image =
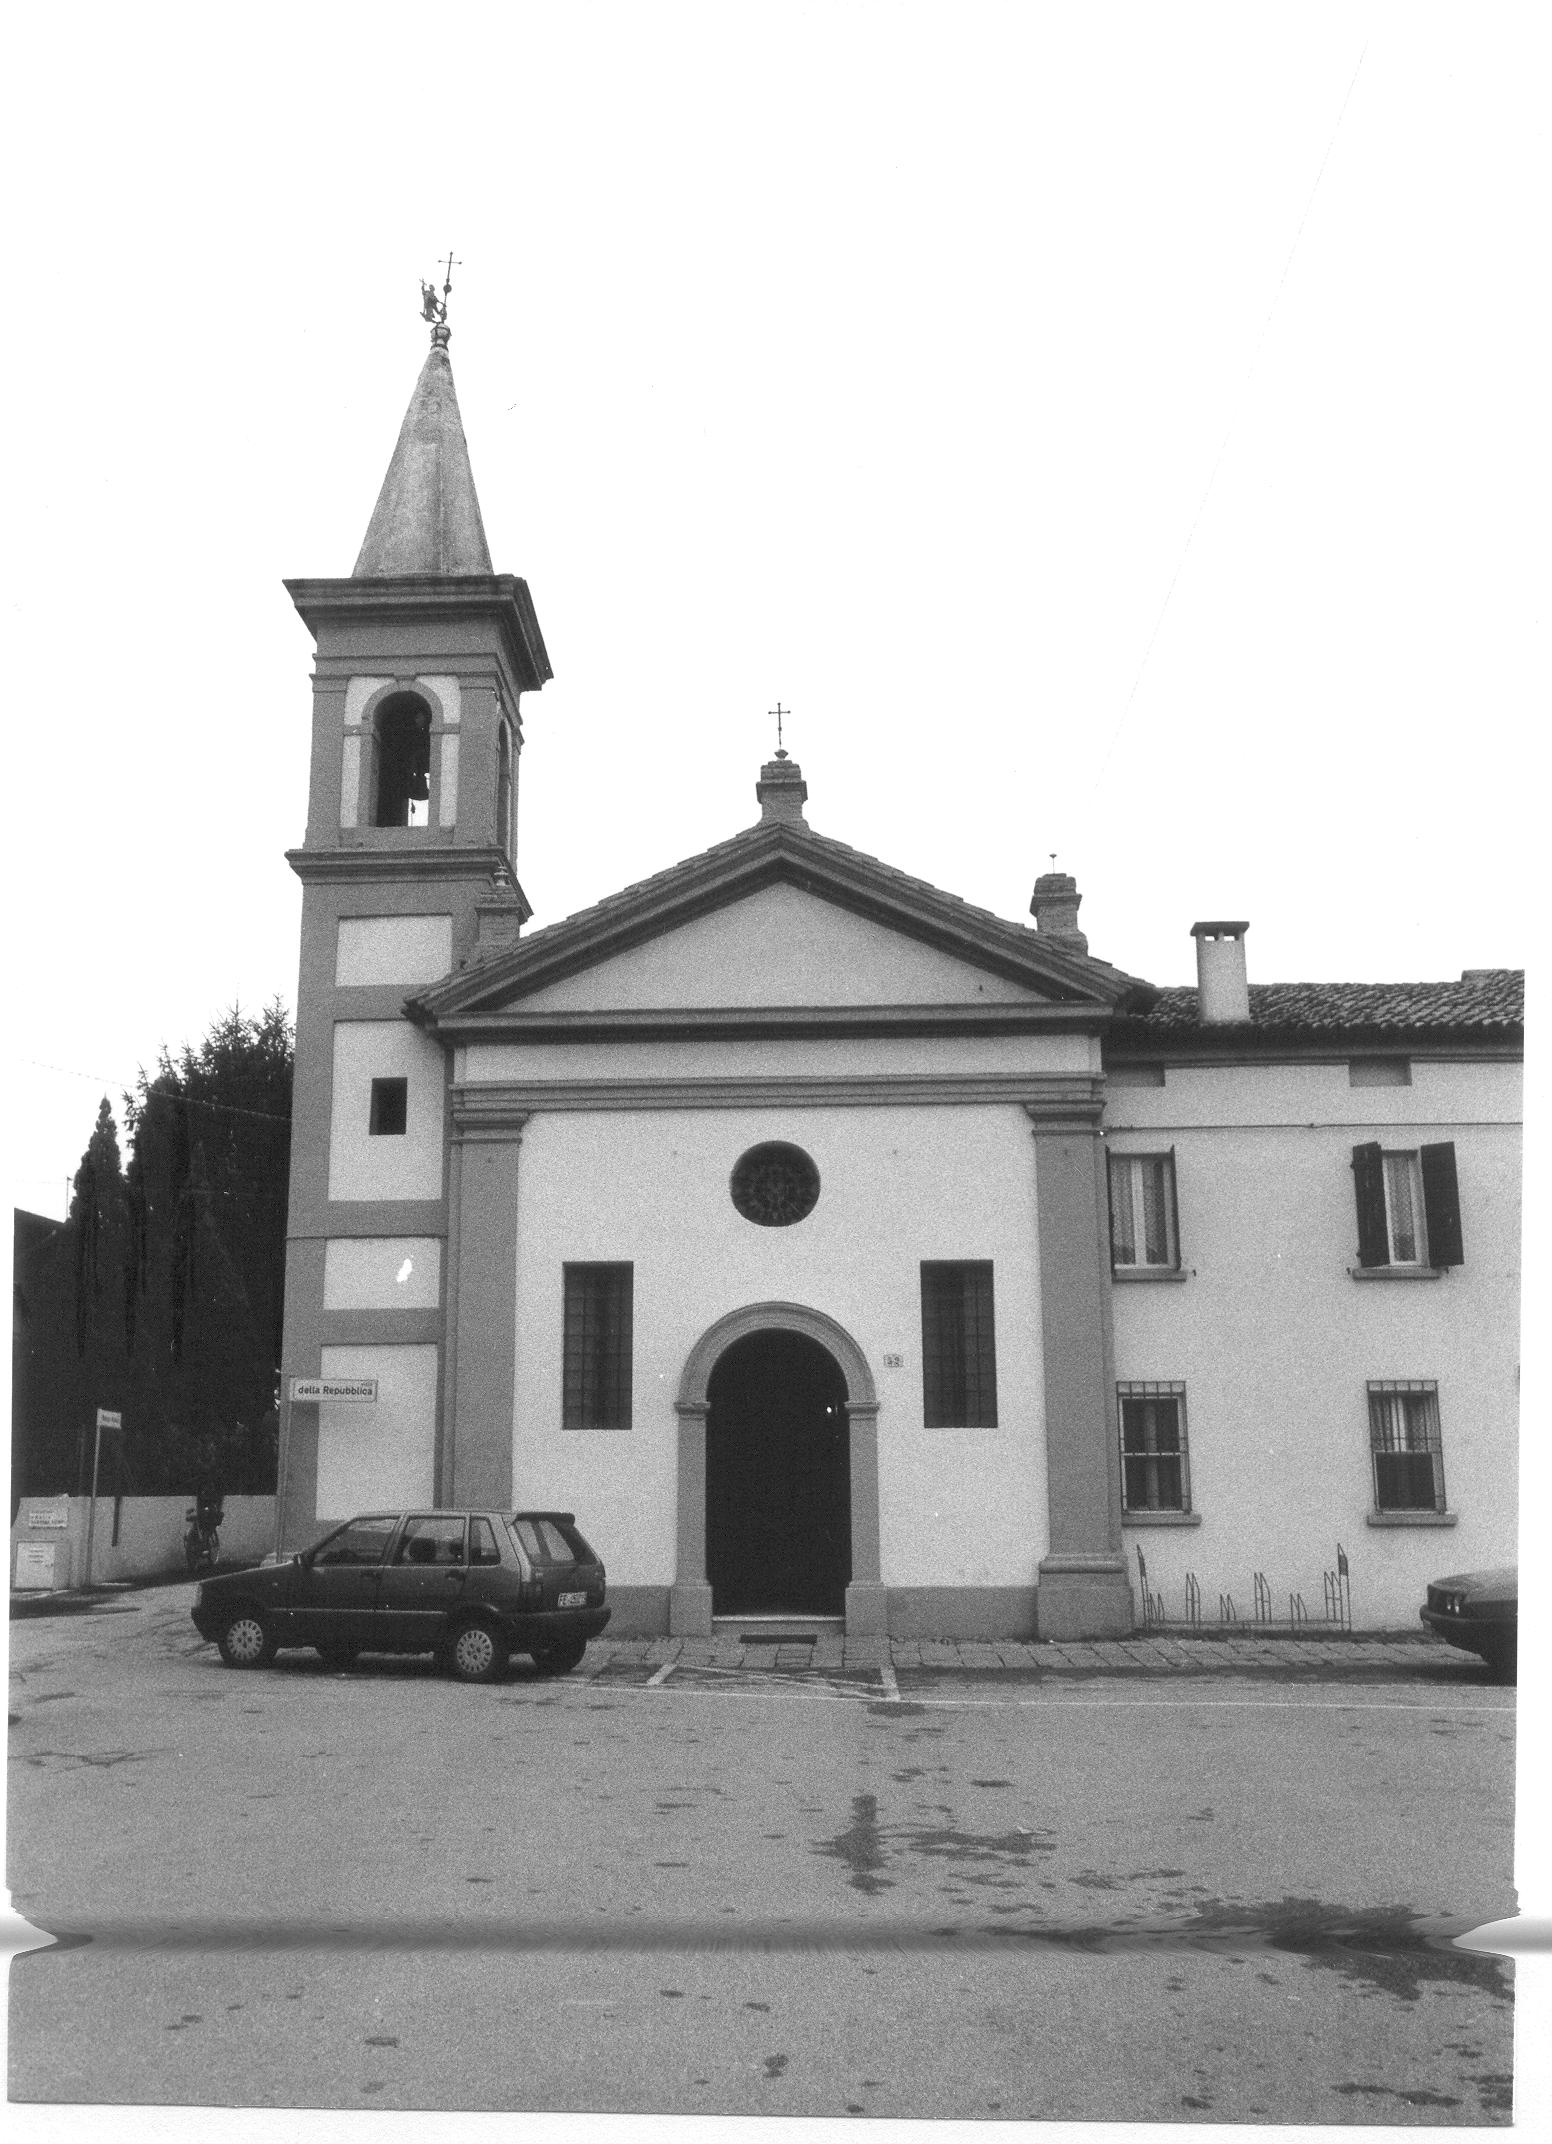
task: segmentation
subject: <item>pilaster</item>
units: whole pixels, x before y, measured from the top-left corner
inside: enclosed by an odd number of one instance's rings
[[[438,1500],[447,1507],[512,1505],[516,1330],[516,1276],[519,1150],[527,1113],[479,1110],[456,1089],[452,1101],[446,1304],[448,1342],[438,1472]]]
[[[1097,1082],[1088,1102],[1027,1103],[1035,1140],[1048,1486],[1049,1551],[1039,1564],[1038,1621],[1041,1637],[1064,1639],[1124,1635],[1133,1628],[1133,1607],[1122,1542],[1119,1484],[1112,1426],[1114,1380],[1105,1159],[1100,1137],[1101,1091]]]

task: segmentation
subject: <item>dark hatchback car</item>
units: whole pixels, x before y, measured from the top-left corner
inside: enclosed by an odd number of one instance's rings
[[[1517,1568],[1503,1567],[1451,1576],[1429,1584],[1420,1618],[1430,1629],[1453,1645],[1479,1654],[1501,1681],[1514,1682],[1517,1668]]]
[[[352,1519],[310,1547],[277,1564],[207,1578],[196,1590],[192,1619],[203,1637],[216,1643],[229,1668],[266,1666],[280,1647],[315,1648],[331,1665],[349,1666],[360,1653],[432,1653],[458,1679],[480,1682],[500,1677],[512,1652],[528,1653],[541,1673],[567,1673],[580,1663],[587,1643],[608,1625],[604,1567],[568,1512],[440,1511],[369,1514]]]

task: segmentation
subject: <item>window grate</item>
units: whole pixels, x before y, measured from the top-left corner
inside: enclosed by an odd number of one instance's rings
[[[631,1426],[633,1269],[630,1263],[570,1264],[564,1265],[563,1396],[563,1428],[628,1430]]]
[[[1185,1385],[1177,1382],[1129,1381],[1117,1385],[1117,1398],[1123,1509],[1127,1511],[1187,1511],[1191,1509],[1185,1411]]]
[[[1375,1504],[1379,1512],[1444,1511],[1446,1507],[1437,1383],[1429,1380],[1370,1381],[1367,1388]]]
[[[924,1417],[925,1427],[996,1427],[997,1406],[992,1262],[923,1262],[921,1268]]]

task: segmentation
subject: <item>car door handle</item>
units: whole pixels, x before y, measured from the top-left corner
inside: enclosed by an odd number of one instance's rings
[[[447,1575],[448,1585],[463,1586],[466,1581],[466,1573],[462,1570],[452,1570]]]

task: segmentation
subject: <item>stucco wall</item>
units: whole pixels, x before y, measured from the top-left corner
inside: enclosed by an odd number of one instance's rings
[[[110,1496],[98,1497],[92,1559],[94,1584],[177,1574],[187,1570],[183,1542],[191,1497],[124,1497],[118,1507],[118,1541],[114,1541],[115,1500]],[[59,1529],[28,1524],[28,1509],[35,1504],[55,1504],[62,1500],[24,1498],[11,1532],[11,1569],[14,1580],[18,1542],[58,1543],[55,1561],[55,1588],[84,1583],[90,1498],[68,1498],[68,1528]],[[230,1495],[225,1498],[221,1532],[221,1563],[257,1561],[274,1547],[275,1497]]]
[[[672,932],[527,995],[525,1008],[595,1008],[910,1003],[1040,1002],[1036,992],[787,885],[768,886]]]
[[[618,1583],[668,1585],[674,1576],[676,1397],[686,1356],[708,1325],[744,1304],[789,1299],[825,1312],[849,1331],[871,1363],[878,1388],[882,1577],[889,1585],[1032,1585],[1046,1535],[1033,1139],[1022,1109],[1002,1107],[564,1113],[533,1118],[524,1134],[518,1176],[514,1493],[517,1502],[576,1508]],[[999,1414],[996,1430],[922,1428],[920,1261],[987,1258],[994,1262]],[[563,1262],[626,1259],[634,1264],[634,1426],[630,1432],[568,1432],[560,1429]],[[766,1139],[792,1140],[816,1160],[823,1186],[815,1212],[793,1228],[757,1228],[738,1216],[727,1191],[730,1171],[746,1148]]]
[[[1255,1571],[1266,1573],[1277,1614],[1286,1615],[1291,1590],[1319,1614],[1323,1572],[1335,1567],[1338,1541],[1348,1554],[1355,1624],[1413,1628],[1426,1581],[1445,1572],[1515,1559],[1520,1146],[1518,1067],[1414,1061],[1409,1088],[1351,1088],[1346,1065],[1171,1067],[1164,1089],[1114,1089],[1108,1099],[1111,1152],[1175,1149],[1183,1282],[1118,1282],[1113,1289],[1117,1379],[1185,1382],[1194,1529],[1130,1523],[1124,1529],[1134,1579],[1137,1547],[1172,1616],[1184,1613],[1185,1573],[1195,1572],[1212,1619],[1222,1591],[1248,1616]],[[1399,1149],[1447,1139],[1456,1145],[1465,1263],[1433,1280],[1357,1280],[1352,1146],[1372,1138]],[[1374,1524],[1366,1384],[1383,1379],[1436,1379],[1450,1524]]]
[[[443,1130],[444,1052],[404,1020],[340,1022],[334,1028],[331,1126],[328,1186],[331,1200],[397,1200],[438,1198],[443,1188]],[[369,1130],[371,1084],[375,1078],[407,1078],[407,1122],[404,1134],[374,1137]]]

